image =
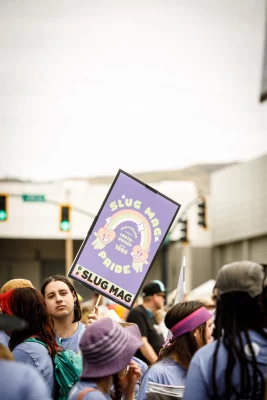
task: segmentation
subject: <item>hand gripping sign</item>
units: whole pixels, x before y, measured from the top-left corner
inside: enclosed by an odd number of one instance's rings
[[[133,305],[144,280],[155,258],[156,254],[180,208],[179,204],[123,171],[119,170],[109,191],[69,271],[68,276],[91,289],[130,309]]]

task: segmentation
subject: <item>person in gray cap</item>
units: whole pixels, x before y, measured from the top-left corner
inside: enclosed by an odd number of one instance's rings
[[[138,327],[134,325],[123,328],[119,323],[107,317],[100,319],[89,325],[83,334],[80,343],[80,347],[83,358],[83,370],[79,381],[72,389],[67,400],[111,400],[111,389],[114,384],[115,394],[113,398],[118,399],[123,395],[125,400],[133,400],[135,395],[135,384],[141,375],[141,371],[138,365],[131,360],[134,354],[139,347],[143,345]]]
[[[267,362],[267,340],[265,311],[263,306],[266,295],[266,275],[262,265],[249,261],[241,261],[224,265],[219,271],[216,282],[217,294],[217,299],[215,327],[215,335],[217,339],[212,343],[205,346],[196,352],[190,363],[183,400],[208,399],[248,399],[259,400],[264,398],[265,383]]]

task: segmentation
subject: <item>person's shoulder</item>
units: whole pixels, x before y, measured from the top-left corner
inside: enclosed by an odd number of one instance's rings
[[[110,397],[108,397],[104,394],[98,390],[95,390],[84,394],[83,399],[84,400],[107,400],[112,398]],[[68,400],[76,400],[78,396],[81,392],[73,394],[71,394],[69,395]]]
[[[262,333],[258,332],[254,330],[250,330],[248,333],[250,337],[251,340],[257,343],[259,343],[266,347],[267,343],[267,329],[264,329]]]
[[[132,360],[139,365],[139,366],[141,370],[143,375],[147,370],[148,368],[148,365],[142,360],[136,357],[132,357]]]
[[[261,364],[267,364],[267,333],[265,329],[262,333],[251,330],[251,331],[248,332],[250,337],[251,344],[258,362]],[[251,357],[251,352],[246,337],[244,340],[244,350],[246,354],[247,355]]]
[[[48,351],[48,349],[43,345],[38,343],[32,342],[23,342],[18,345],[13,349],[12,353],[14,357],[17,361],[21,361],[23,362],[32,364],[36,366],[41,364],[44,366],[45,364],[48,368],[52,368],[53,363]]]
[[[103,400],[112,399],[107,395],[103,394],[102,392],[98,390],[95,384],[90,384],[83,382],[79,381],[72,389],[70,393],[69,394],[68,400],[76,400],[80,393],[82,392],[87,388],[89,388],[93,390],[89,392],[84,394],[83,400]]]
[[[170,358],[166,358],[157,362],[151,366],[145,374],[145,378],[147,382],[149,381],[156,382],[169,385],[180,386],[184,386],[184,384],[187,372],[184,367],[178,364],[177,362]]]
[[[161,363],[160,362],[156,362],[156,363],[149,367],[146,373],[146,376],[150,378],[154,377],[158,377],[161,373],[163,368]]]
[[[24,363],[19,361],[0,360],[0,368],[1,372],[0,377],[0,386],[6,388],[6,396],[13,394],[14,395],[18,395],[24,392],[25,398],[30,399],[50,400],[51,399],[46,385],[42,377],[33,366]],[[8,385],[6,385],[11,376],[15,376],[16,378],[13,384],[9,391],[8,389]]]
[[[149,371],[151,371],[155,373],[163,371],[165,371],[169,368],[173,369],[174,368],[180,369],[184,371],[184,368],[171,358],[165,358],[159,361],[158,361],[152,365],[149,369]]]
[[[15,351],[19,351],[31,354],[38,354],[43,355],[48,354],[48,350],[46,346],[40,343],[34,342],[23,342],[19,344],[14,348],[13,352]]]
[[[16,370],[16,377],[17,375],[17,371],[20,371],[19,375],[24,375],[25,378],[26,376],[28,381],[29,379],[31,383],[34,381],[36,384],[36,380],[37,380],[39,385],[40,381],[43,383],[43,379],[38,379],[36,377],[40,378],[40,374],[37,371],[32,365],[26,364],[22,362],[18,361],[12,361],[12,366],[11,366],[13,373],[14,374]],[[32,380],[30,380],[31,377]]]
[[[111,397],[108,395],[103,394],[103,393],[98,390],[87,393],[84,397],[83,400],[111,400]]]
[[[191,361],[191,363],[201,363],[205,365],[207,365],[206,363],[210,361],[212,359],[212,355],[213,355],[216,349],[217,344],[217,340],[205,345],[196,351]],[[220,353],[222,350],[221,345],[220,347]]]
[[[86,328],[86,327],[80,320],[78,323],[78,329],[77,330],[80,334],[84,332]]]
[[[34,371],[36,370],[32,367],[19,361],[13,361],[9,360],[1,359],[0,360],[1,373],[0,376],[2,376],[4,371],[6,372],[13,371],[16,375],[16,372],[22,372],[18,375],[27,374],[32,374],[32,371],[36,372]]]
[[[128,317],[135,315],[134,316],[142,314],[146,313],[145,312],[145,310],[143,306],[142,305],[138,305],[140,306],[137,306],[133,308],[131,308],[133,309],[129,312]]]
[[[5,331],[1,331],[0,329],[0,343],[7,347],[8,347],[9,342],[10,338],[10,337]]]

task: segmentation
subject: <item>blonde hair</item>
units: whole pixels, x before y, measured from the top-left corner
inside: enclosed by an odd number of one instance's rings
[[[0,343],[0,359],[13,360],[14,360],[13,354],[12,353],[7,347]]]
[[[31,281],[24,279],[12,279],[5,283],[0,290],[1,295],[2,294],[7,292],[12,289],[28,287],[34,288],[34,287],[31,282]]]

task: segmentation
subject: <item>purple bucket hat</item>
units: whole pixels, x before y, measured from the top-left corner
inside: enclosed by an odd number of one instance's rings
[[[126,367],[135,353],[143,344],[138,326],[135,325],[124,328],[117,322],[107,317],[100,319],[87,327],[83,335],[79,344],[83,358],[83,370],[80,378],[95,378],[109,376],[118,373]]]

